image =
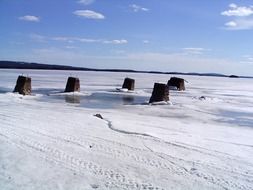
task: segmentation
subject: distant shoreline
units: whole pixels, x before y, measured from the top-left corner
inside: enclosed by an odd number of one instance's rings
[[[62,65],[52,65],[48,64],[32,63],[25,62],[11,61],[0,61],[0,69],[23,69],[42,70],[62,70],[71,71],[69,70],[76,71],[88,71],[107,72],[120,72],[137,73],[141,73],[160,74],[181,75],[204,76],[220,77],[239,78],[253,78],[253,77],[247,76],[227,75],[216,73],[195,73],[189,72],[191,73],[175,72],[171,72],[151,71],[140,71],[136,70],[120,69],[99,69],[91,68],[77,67]]]

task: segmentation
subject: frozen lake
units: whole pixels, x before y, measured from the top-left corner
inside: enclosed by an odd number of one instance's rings
[[[187,80],[185,92],[170,91],[170,105],[148,105],[154,82],[166,83],[172,75],[100,72],[54,71],[18,70],[0,70],[1,79],[0,84],[0,189],[8,190],[19,189],[57,189],[61,190],[106,189],[222,189],[253,189],[253,79],[188,76],[178,76]],[[12,93],[18,75],[23,74],[32,77],[32,96],[23,96]],[[63,94],[68,76],[79,77],[81,85],[81,93]],[[135,78],[136,90],[132,93],[118,92],[114,89],[121,87],[125,77]],[[98,112],[104,119],[94,117]]]

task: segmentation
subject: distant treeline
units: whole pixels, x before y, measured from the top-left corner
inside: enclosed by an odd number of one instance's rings
[[[46,70],[67,70],[86,71],[95,71],[114,72],[123,72],[140,73],[144,73],[161,74],[180,75],[187,75],[206,76],[224,77],[239,78],[237,77],[248,78],[253,78],[253,77],[246,77],[234,75],[226,75],[215,73],[190,73],[174,72],[170,72],[150,71],[140,71],[124,69],[97,69],[91,68],[77,67],[62,65],[53,65],[49,64],[31,63],[26,62],[8,61],[0,61],[0,69],[27,69]]]
[[[0,68],[3,69],[28,69],[47,70],[67,70],[92,71],[103,71],[122,72],[136,72],[138,71],[130,70],[110,69],[95,69],[91,68],[77,67],[62,65],[53,65],[49,64],[31,63],[25,62],[7,61],[0,61]]]

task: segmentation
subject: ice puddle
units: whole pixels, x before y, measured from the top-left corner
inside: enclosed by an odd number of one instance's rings
[[[148,100],[148,98],[143,96],[137,96],[133,94],[121,93],[98,92],[92,93],[61,93],[57,92],[59,93],[55,93],[44,95],[39,99],[36,101],[41,101],[53,103],[65,103],[87,108],[92,108],[109,109],[118,107],[124,105],[131,105],[146,104]]]

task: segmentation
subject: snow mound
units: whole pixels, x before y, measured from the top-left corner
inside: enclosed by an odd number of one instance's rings
[[[151,105],[173,105],[171,101],[158,101],[160,102],[155,102],[149,104]]]

